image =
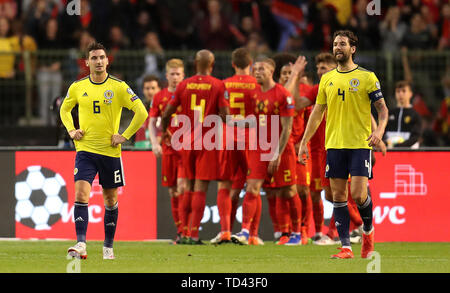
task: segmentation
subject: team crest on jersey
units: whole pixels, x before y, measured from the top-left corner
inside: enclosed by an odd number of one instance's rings
[[[104,97],[109,100],[113,98],[114,96],[114,92],[111,90],[106,90],[104,93]]]
[[[357,87],[359,86],[360,82],[357,78],[352,78],[354,79],[351,79],[349,83],[350,83],[350,87],[349,90],[350,92],[354,92],[358,91]]]
[[[407,124],[411,122],[411,117],[410,116],[406,116],[404,119],[404,122]]]

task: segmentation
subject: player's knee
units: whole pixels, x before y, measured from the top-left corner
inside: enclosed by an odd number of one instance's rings
[[[310,192],[312,202],[315,203],[320,202],[321,198],[321,192],[317,191],[311,191],[311,194]]]
[[[280,192],[281,196],[284,198],[291,198],[297,195],[297,191],[294,185],[289,187],[283,188],[282,189]]]
[[[297,190],[298,194],[300,197],[300,198],[304,199],[308,196],[309,192],[309,188],[307,186],[301,185],[297,185]]]
[[[90,194],[91,193],[85,190],[76,190],[75,193],[75,201],[77,202],[84,203],[88,203]]]

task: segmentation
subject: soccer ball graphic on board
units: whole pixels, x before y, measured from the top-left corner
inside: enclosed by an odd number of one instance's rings
[[[15,215],[16,222],[19,222],[28,227],[38,230],[49,230],[51,226],[61,219],[61,213],[67,201],[67,193],[66,184],[61,175],[49,169],[39,166],[30,166],[16,176],[15,193],[16,202]]]

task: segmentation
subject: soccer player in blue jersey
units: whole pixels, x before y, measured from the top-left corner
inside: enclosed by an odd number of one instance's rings
[[[372,201],[367,192],[368,179],[372,177],[372,162],[371,157],[372,147],[379,145],[384,133],[388,118],[388,111],[381,90],[380,84],[374,73],[354,63],[353,58],[357,48],[358,38],[350,31],[336,31],[333,37],[333,53],[338,63],[337,68],[326,73],[321,78],[315,107],[309,119],[299,150],[299,159],[305,154],[309,157],[307,143],[311,138],[320,124],[326,110],[326,132],[325,145],[327,152],[326,177],[330,178],[330,183],[333,199],[335,221],[342,247],[339,253],[332,255],[332,258],[353,258],[354,256],[351,248],[349,230],[350,218],[347,203],[347,187],[349,174],[351,178],[351,194],[357,205],[363,221],[363,240],[361,252],[361,258],[368,258],[374,249],[374,229],[372,223]],[[371,103],[377,108],[379,125],[374,131],[371,127]]]
[[[145,121],[148,115],[142,102],[126,83],[112,76],[107,73],[108,60],[104,46],[95,42],[88,46],[86,64],[90,70],[90,75],[72,83],[60,109],[60,117],[70,136],[74,141],[76,152],[74,175],[75,185],[75,198],[74,215],[77,244],[67,250],[70,256],[84,259],[87,258],[86,241],[86,233],[89,219],[88,212],[88,205],[91,189],[91,185],[97,173],[99,174],[99,181],[102,186],[105,209],[104,221],[105,237],[103,252],[103,259],[114,259],[113,247],[114,235],[116,230],[118,214],[118,187],[125,185],[121,155],[121,144],[129,140]],[[122,134],[118,133],[122,109],[124,107],[132,110],[135,114],[127,129]],[[72,108],[78,104],[79,115],[79,129],[75,128],[71,114]]]

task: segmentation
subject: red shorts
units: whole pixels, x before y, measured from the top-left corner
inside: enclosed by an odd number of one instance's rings
[[[215,150],[181,150],[181,155],[185,178],[192,180],[194,179],[205,180],[210,181],[218,179],[218,152]]]
[[[246,178],[248,170],[247,168],[243,169],[244,168],[238,168],[232,179],[232,189],[243,189],[245,185],[246,181]]]
[[[162,185],[166,187],[177,186],[177,178],[184,178],[184,171],[182,165],[180,154],[177,151],[176,153],[162,154],[162,164],[161,168],[162,168],[161,172],[162,178]]]
[[[297,185],[308,186],[310,185],[311,178],[310,165],[311,164],[310,160],[307,160],[306,165],[301,164],[296,158],[296,171],[297,179],[296,183]]]
[[[329,179],[325,178],[326,156],[326,150],[322,150],[324,151],[315,151],[311,153],[312,173],[311,172],[312,178],[310,188],[311,191],[315,191],[317,192],[322,190],[324,186],[330,186]]]
[[[249,172],[247,178],[250,179],[264,179],[265,181],[264,187],[278,188],[286,186],[290,186],[296,184],[296,158],[293,143],[288,143],[281,157],[280,164],[278,168],[273,177],[269,177],[267,171],[269,161],[260,161],[260,152],[249,152]]]
[[[243,176],[244,183],[245,181],[245,176],[248,168],[247,163],[247,154],[245,150],[218,150],[219,162],[219,180],[234,180],[239,178],[236,178],[236,173],[240,172]]]

